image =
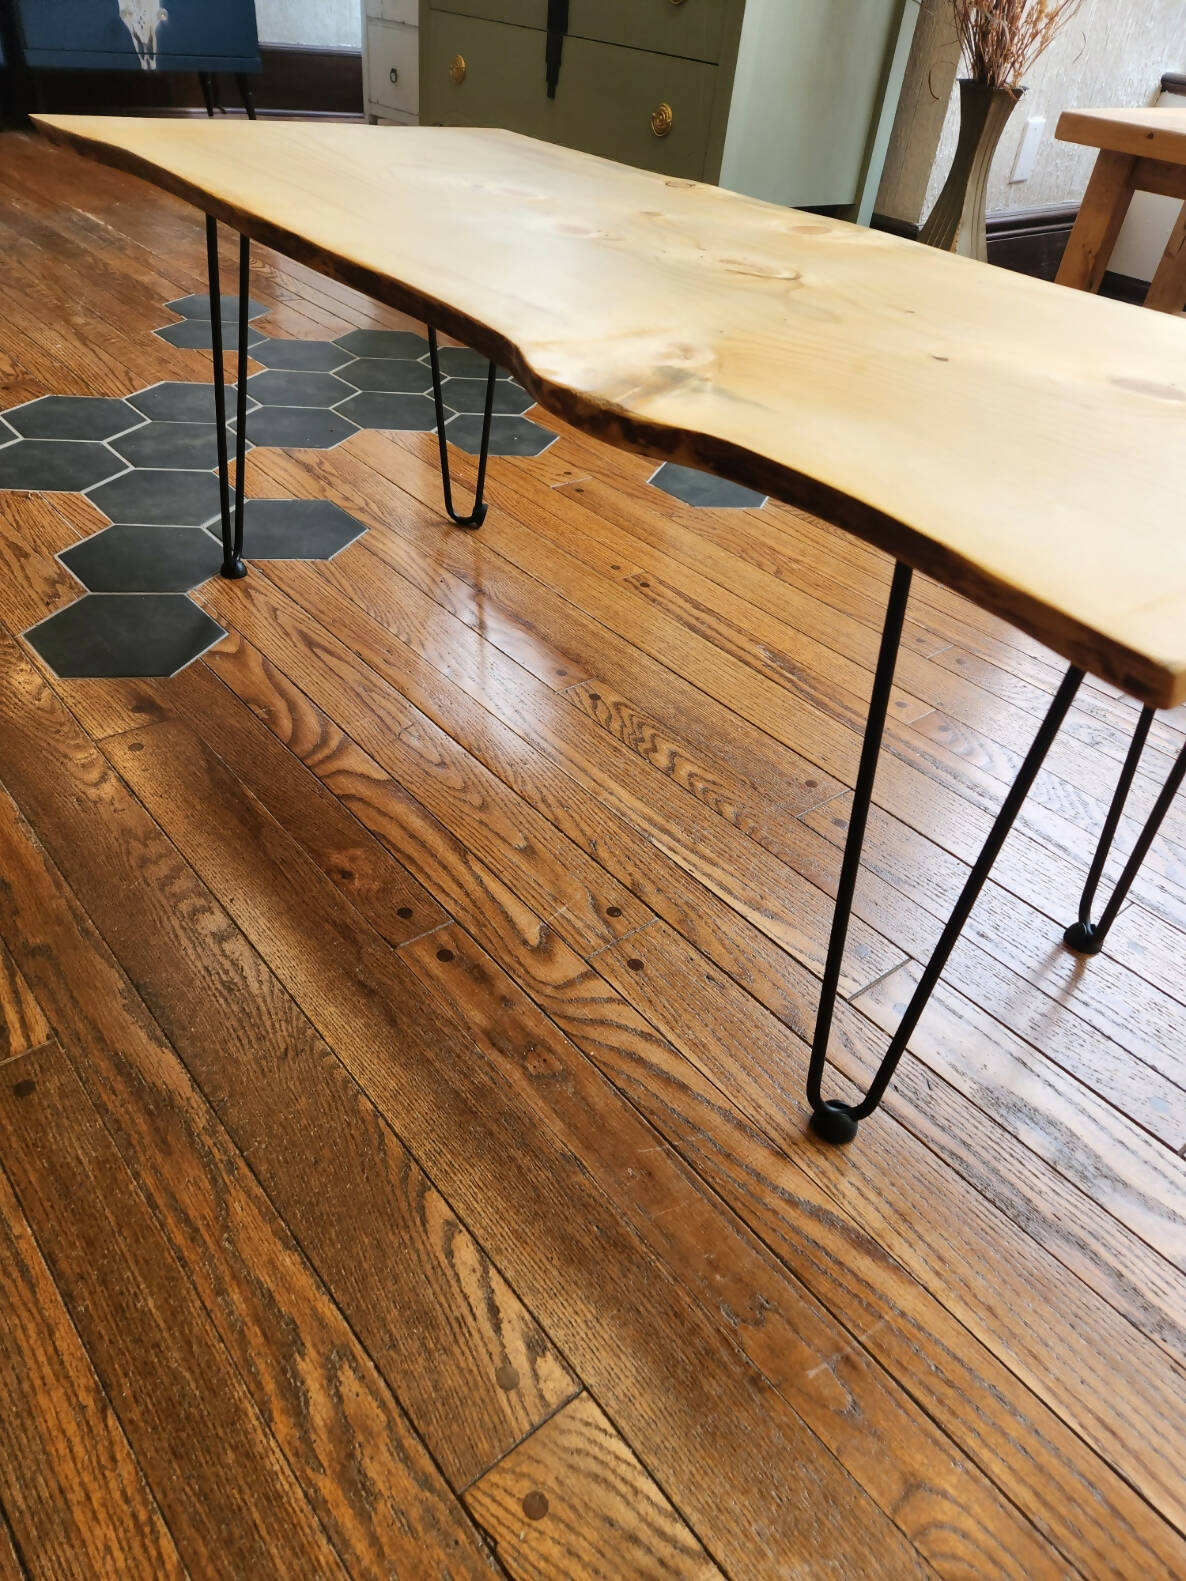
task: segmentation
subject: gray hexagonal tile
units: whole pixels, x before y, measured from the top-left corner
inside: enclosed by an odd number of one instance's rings
[[[113,447],[131,466],[164,469],[208,469],[218,466],[216,435],[217,429],[215,423],[169,422],[149,421],[140,428],[113,442]],[[235,436],[232,429],[228,437],[229,453],[234,454]]]
[[[363,523],[329,500],[252,499],[246,502],[244,526],[245,555],[252,560],[285,559],[322,560],[331,558],[367,531]],[[206,531],[213,536],[215,528]]]
[[[5,418],[15,431],[28,438],[91,441],[108,440],[142,421],[141,415],[122,399],[95,397],[47,396],[5,412]]]
[[[275,370],[269,370],[252,376],[248,381],[248,390],[262,405],[294,407],[333,407],[353,393],[353,388],[331,373]]]
[[[62,552],[59,558],[89,591],[118,593],[188,592],[218,573],[222,560],[221,540],[193,528],[146,525],[113,525]]]
[[[446,346],[439,349],[439,362],[443,374],[457,377],[486,379],[490,360],[470,348]],[[501,369],[496,369],[496,378],[510,378],[509,374]]]
[[[203,526],[219,515],[220,507],[218,478],[210,471],[135,469],[90,491],[88,497],[113,523],[159,525],[180,527]]]
[[[33,490],[49,492],[82,492],[126,469],[124,461],[104,444],[88,441],[19,438],[0,450],[0,490]]]
[[[450,377],[442,381],[443,398],[448,406],[461,413],[483,413],[485,408],[486,378],[474,379]],[[516,381],[501,379],[495,383],[494,412],[508,415],[520,415],[535,404],[534,398]]]
[[[179,671],[226,635],[223,629],[183,594],[90,593],[24,633],[26,640],[58,676],[76,678],[167,677]]]
[[[411,360],[360,358],[339,372],[339,377],[361,390],[394,393],[424,393],[430,389],[432,381],[430,368],[422,362]]]
[[[319,408],[265,405],[257,409],[248,419],[248,436],[256,447],[328,449],[336,445],[358,430],[355,424],[337,412]]]
[[[168,422],[213,422],[215,413],[213,383],[169,381],[157,384],[128,397],[129,404],[145,417]],[[229,382],[225,385],[227,413],[234,414],[237,386]],[[250,411],[258,403],[249,397],[248,406]]]
[[[184,319],[178,323],[154,330],[155,334],[172,345],[184,349],[211,349],[213,343],[210,319]],[[238,323],[224,320],[223,331],[224,352],[231,354],[237,349]],[[262,343],[266,338],[261,332],[251,329],[248,338],[248,347],[255,347]]]
[[[0,447],[12,442],[17,437],[16,431],[9,426],[1,415],[0,418]]]
[[[558,437],[555,433],[524,417],[495,415],[491,423],[490,455],[537,456],[549,447]],[[479,454],[481,443],[482,415],[466,413],[457,416],[447,423],[445,432],[450,442],[471,454]]]
[[[269,339],[256,348],[255,359],[270,369],[315,372],[331,372],[351,363],[354,359],[352,354],[330,341]]]
[[[655,487],[689,505],[706,508],[754,508],[764,506],[767,497],[755,491],[694,469],[671,463],[663,463],[648,481]]]
[[[363,392],[342,403],[337,410],[360,427],[371,429],[428,431],[436,427],[435,405],[428,395]]]
[[[211,316],[210,298],[208,293],[196,293],[185,297],[168,302],[166,306],[172,311],[186,318],[210,320]],[[235,294],[223,294],[220,299],[223,317],[237,320],[239,309],[239,297]],[[262,316],[267,310],[266,305],[249,298],[248,306],[249,318],[253,319]]]
[[[357,329],[337,338],[336,345],[360,358],[378,358],[417,359],[428,351],[428,343],[426,338],[411,332]]]

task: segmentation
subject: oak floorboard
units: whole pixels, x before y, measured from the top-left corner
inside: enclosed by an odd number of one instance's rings
[[[71,882],[156,1019],[177,1046],[220,1119],[386,1380],[458,1487],[473,1478],[574,1390],[566,1366],[478,1245],[232,925],[33,670],[5,651],[2,658],[6,698],[23,698],[25,731],[38,720],[37,745],[6,754],[6,778],[30,810],[30,821]],[[82,847],[88,806],[101,831],[103,859],[94,865]],[[8,727],[22,705],[13,701],[0,714]]]
[[[488,876],[469,891],[459,888],[450,907],[546,1010],[597,1060],[605,1032],[599,1020],[591,1048],[587,1022],[590,1003],[600,1010],[608,986],[547,931],[525,917],[522,906],[512,908],[506,893]],[[942,1335],[941,1348],[961,1380],[933,1403],[943,1421],[955,1411],[959,1435],[984,1454],[978,1410],[961,1418],[970,1399],[1009,1398],[1016,1384],[962,1329],[952,1333],[951,1321],[937,1308],[923,1315],[924,1338],[917,1341],[921,1354],[932,1355],[936,1330]],[[1034,1441],[1027,1424],[1019,1463],[1004,1463],[1005,1487],[1022,1507],[1031,1506],[1035,1488],[1053,1480],[1071,1510],[1072,1534],[1087,1517],[1082,1491],[1088,1488],[1087,1507],[1093,1509],[1104,1461],[1085,1471],[1080,1468],[1075,1452],[1051,1430],[1057,1419],[1053,1415]],[[311,755],[328,783],[382,839],[392,830],[392,805],[400,800],[395,786],[385,785],[382,771],[323,718],[319,725],[319,743]],[[219,662],[225,674],[245,669],[251,680],[246,690],[265,718],[292,718],[295,689],[268,664],[252,661],[245,647],[223,648]],[[748,965],[750,990],[767,995],[792,1022],[802,1023],[802,1010],[783,1003],[788,961],[774,958],[754,961],[752,950]],[[1139,1509],[1115,1517],[1128,1542],[1157,1549],[1164,1539],[1155,1525],[1145,1534]],[[1031,1397],[1026,1407],[1013,1402],[1008,1410],[1010,1444],[1020,1422],[1031,1423],[1037,1402]],[[640,1019],[619,999],[610,1015],[615,1035],[623,1022],[635,1032]],[[714,1116],[729,1101],[715,1088],[707,1111]],[[996,1463],[1002,1451],[989,1432],[986,1450]],[[857,1333],[868,1329],[865,1309],[851,1321]],[[798,1104],[798,1091],[788,1090],[784,1098],[791,1113]],[[1034,1484],[1030,1459],[1043,1463],[1043,1476]],[[299,739],[308,743],[317,734],[306,724],[300,728]],[[284,707],[274,708],[269,700],[275,690],[287,700]],[[1044,1521],[1044,1494],[1030,1518]],[[912,1312],[917,1308],[920,1289],[904,1299]],[[649,1047],[656,1035],[642,1022],[645,1035],[639,1040]],[[983,1377],[986,1368],[992,1385],[968,1380]],[[1087,1523],[1088,1532],[1096,1532],[1094,1515]],[[834,1266],[835,1254],[830,1254],[822,1266]],[[827,1288],[826,1299],[834,1303],[835,1291]],[[854,1255],[848,1242],[841,1258]],[[1078,1540],[1060,1533],[1064,1544]],[[316,711],[306,702],[311,719]],[[505,926],[511,916],[516,926]]]
[[[399,1113],[404,1133],[447,1190],[464,1192],[464,1211],[589,1385],[595,1388],[691,1528],[712,1528],[711,1553],[724,1565],[779,1575],[808,1545],[842,1567],[875,1534],[885,1575],[922,1573],[914,1551],[761,1376],[645,1249],[569,1149],[562,1149],[546,1121],[525,1109],[494,1065],[465,1056],[462,1033],[412,989],[410,969],[329,903],[326,885],[274,822],[243,795],[217,828],[178,814],[186,804],[208,806],[212,759],[190,746],[182,773],[178,730],[158,724],[135,734],[145,751],[130,752],[135,741],[121,737],[119,763],[185,853],[252,937],[314,1022],[384,1107]],[[477,1193],[466,1137],[484,1156],[515,1146],[517,1168],[492,1182],[487,1171]],[[414,1013],[435,1029],[412,1058],[394,1017]],[[600,1247],[595,1300],[599,1318],[590,1328],[588,1275],[581,1273],[594,1243]],[[774,1473],[791,1456],[798,1474],[789,1483]],[[538,1214],[543,1200],[549,1202],[546,1234]]]
[[[674,1574],[692,1581],[720,1581],[721,1575],[624,1441],[586,1393],[557,1413],[466,1492],[466,1504],[494,1541],[499,1558],[515,1581],[568,1581],[576,1575],[591,1581],[616,1581],[625,1574],[640,1581],[665,1581]]]
[[[1171,1524],[1186,1528],[1186,1495],[1163,1433],[1175,1438],[1186,1416],[1173,1401],[1186,1401],[1186,1370],[1139,1342],[1139,1331],[1086,1287],[1049,1266],[1023,1233],[977,1193],[941,1171],[930,1151],[885,1125],[858,1150],[826,1160],[843,1204],[919,1277],[942,1265],[947,1303],[976,1333],[990,1337],[1004,1359],[1051,1402],[1101,1454],[1113,1460]],[[781,1023],[751,998],[704,969],[704,961],[672,930],[660,923],[598,957],[597,970],[644,1011],[664,1036],[719,1083],[744,1081],[747,1107],[772,1141],[786,1137],[786,1117],[777,1089],[787,1069],[788,1039]],[[865,1077],[864,1064],[850,1052],[866,1036],[858,1010],[837,1006],[834,1065],[845,1076]],[[894,1103],[914,1107],[941,1097],[932,1081],[906,1096],[909,1070],[904,1061]],[[996,1333],[993,1314],[1001,1308],[1011,1313],[1008,1329]],[[1054,1313],[1058,1314],[1057,1345],[1052,1344]],[[745,1071],[739,1071],[738,1050],[745,1050]]]
[[[910,1399],[871,1367],[850,1336],[718,1205],[706,1201],[698,1184],[642,1118],[622,1108],[611,1085],[482,947],[457,925],[410,943],[401,953],[449,1002],[462,1006],[477,1042],[493,1057],[516,1047],[531,1051],[514,1070],[527,1102],[544,1087],[548,1114],[568,1145],[585,1157],[642,1236],[711,1313],[718,1313],[745,1353],[909,1537],[938,1574],[1033,1575],[1058,1570],[1058,1561],[991,1486],[967,1465]],[[838,1392],[827,1358],[851,1355],[845,1387]],[[848,1416],[849,1401],[859,1396],[864,1433],[852,1436]],[[612,1151],[607,1141],[606,1111],[614,1113]],[[579,975],[582,964],[570,955],[566,969]],[[563,994],[558,973],[553,993]]]
[[[21,1116],[43,1114],[43,1134],[35,1140],[37,1164],[65,1189],[68,1177],[59,1136],[68,1136],[112,1201],[110,1212],[123,1240],[149,1239],[148,1216],[156,1220],[160,1277],[152,1284],[141,1264],[142,1306],[176,1310],[175,1286],[188,1290],[180,1265],[283,1457],[283,1469],[301,1487],[346,1573],[372,1573],[424,1563],[475,1576],[490,1573],[481,1543],[401,1410],[274,1212],[220,1125],[26,836],[8,802],[1,809],[12,906],[4,921],[11,937],[35,925],[53,951],[30,958],[73,1056],[39,1064],[35,1081],[13,1091]],[[116,1410],[138,1421],[140,1453],[167,1511],[209,1503],[204,1519],[256,1524],[236,1511],[236,1499],[290,1506],[286,1475],[261,1484],[259,1468],[236,1459],[234,1434],[222,1445],[213,1426],[206,1465],[173,1457],[167,1434],[169,1390],[151,1427],[127,1398],[127,1382],[112,1391]],[[111,1295],[105,1269],[119,1257],[92,1228],[95,1274],[75,1273],[72,1283],[102,1310]],[[279,1567],[319,1562],[337,1574],[337,1558],[313,1561],[296,1546],[279,1548],[272,1560]],[[176,1416],[183,1435],[201,1392],[197,1370]],[[229,1497],[209,1472],[223,1452]],[[253,1560],[246,1549],[224,1563],[231,1574]],[[106,1335],[96,1341],[91,1319],[91,1354],[110,1351]],[[200,1552],[185,1554],[191,1569],[204,1562]]]
[[[78,1577],[183,1578],[186,1572],[146,1480],[83,1346],[4,1170],[0,1170],[0,1332],[4,1337],[4,1362],[0,1375],[4,1428],[0,1441],[0,1576],[23,1575],[7,1533],[9,1528],[31,1576],[76,1581]]]

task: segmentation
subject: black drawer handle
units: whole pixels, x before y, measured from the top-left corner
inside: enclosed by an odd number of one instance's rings
[[[398,83],[399,75],[398,69],[396,67],[392,67],[389,72],[389,80],[392,85],[396,85]]]

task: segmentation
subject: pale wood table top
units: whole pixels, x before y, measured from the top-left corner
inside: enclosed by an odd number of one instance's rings
[[[1160,707],[1186,699],[1186,536],[1181,527],[1181,489],[1186,467],[1186,325],[886,236],[491,130],[40,116],[49,135],[183,196],[258,240],[444,329],[511,368],[546,408],[611,443],[708,469],[820,514],[1013,621],[1074,662]]]
[[[1175,164],[1186,165],[1186,108],[1152,107],[1148,108],[1070,110],[1061,114],[1055,136],[1060,140]]]

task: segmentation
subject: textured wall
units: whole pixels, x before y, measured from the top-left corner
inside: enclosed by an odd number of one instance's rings
[[[1186,0],[1085,0],[1083,5],[1030,75],[1027,92],[1002,140],[990,183],[988,211],[1077,202],[1081,197],[1093,164],[1093,152],[1057,142],[1052,134],[1059,115],[1064,108],[1142,106],[1155,101],[1162,73],[1186,71]],[[1027,118],[1045,115],[1047,126],[1031,180],[1010,185],[1008,178]],[[923,210],[924,216],[937,195],[953,156],[958,128],[958,111],[954,95],[949,105]]]
[[[261,42],[323,47],[359,48],[361,37],[361,8],[358,0],[256,0],[257,19]]]

